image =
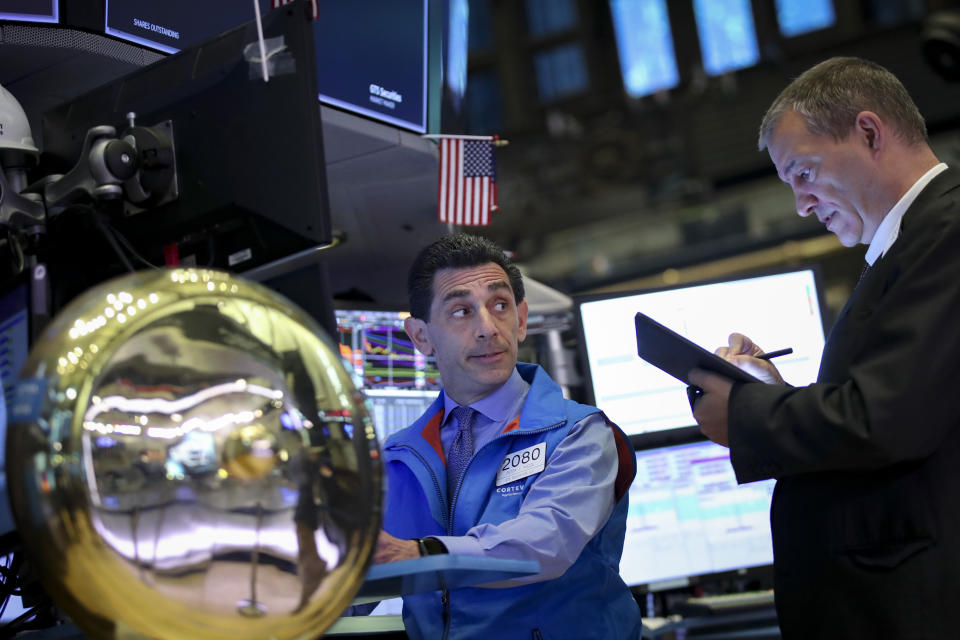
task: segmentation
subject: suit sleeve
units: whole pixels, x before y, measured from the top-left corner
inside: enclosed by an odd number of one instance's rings
[[[756,384],[736,385],[731,395],[729,414],[731,459],[740,482],[820,471],[878,468],[930,455],[958,423],[956,380],[960,381],[960,213],[954,193],[936,200],[932,208],[917,212],[911,228],[905,230],[883,261],[890,261],[862,283],[833,333],[825,351],[818,383],[798,388]]]

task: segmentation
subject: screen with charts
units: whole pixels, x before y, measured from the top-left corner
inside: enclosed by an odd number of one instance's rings
[[[650,291],[620,293],[577,299],[581,336],[580,344],[593,402],[629,435],[634,436],[693,426],[694,421],[683,383],[638,357],[634,319],[636,313],[641,312],[710,351],[727,344],[729,333],[744,333],[767,352],[791,346],[793,353],[776,359],[775,364],[787,382],[794,385],[808,384],[816,379],[825,338],[816,274],[812,268]]]
[[[427,118],[428,36],[429,0],[365,0],[361,2],[345,2],[338,0],[312,0],[314,38],[320,101],[330,105],[421,133],[426,132]],[[255,18],[253,3],[234,0],[163,0],[107,0],[105,12],[105,32],[114,37],[170,53],[199,44],[225,31]],[[290,0],[258,0],[262,15]]]
[[[418,352],[403,327],[403,321],[409,314],[404,312],[372,310],[351,310],[337,309],[336,314],[340,353],[352,374],[355,385],[364,392],[379,439],[381,443],[391,434],[410,425],[426,411],[435,399],[442,386],[434,360]]]
[[[677,579],[772,564],[772,552],[769,521],[769,509],[775,480],[770,480],[738,485],[729,461],[729,449],[707,441],[636,451],[637,475],[629,491],[629,508],[620,574],[629,586],[645,585],[656,591],[658,581],[665,588]]]

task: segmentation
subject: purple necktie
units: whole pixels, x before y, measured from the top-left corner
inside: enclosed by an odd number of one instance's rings
[[[473,453],[473,440],[472,429],[477,411],[469,407],[458,406],[451,411],[458,425],[458,430],[447,454],[446,472],[447,476],[448,499],[452,505],[453,495],[460,477],[467,465]]]

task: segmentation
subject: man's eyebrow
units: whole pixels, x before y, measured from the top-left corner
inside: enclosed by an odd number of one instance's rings
[[[497,280],[499,281],[492,282],[488,284],[488,291],[493,291],[503,289],[508,289],[512,291],[512,288],[508,282],[504,280]]]
[[[780,175],[781,180],[784,182],[788,182],[788,179],[785,177],[790,175],[793,166],[796,164],[797,160],[793,157],[788,163]]]
[[[441,302],[445,304],[449,301],[455,299],[467,297],[470,295],[470,291],[466,289],[454,289],[450,291],[442,298]],[[512,292],[512,286],[505,280],[499,280],[489,283],[487,286],[488,291],[495,291],[503,289],[506,289]]]
[[[445,303],[453,299],[466,297],[469,295],[469,291],[465,289],[455,289],[450,291],[443,297],[441,302]]]

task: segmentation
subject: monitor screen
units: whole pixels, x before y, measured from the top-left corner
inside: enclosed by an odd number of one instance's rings
[[[775,0],[775,6],[777,20],[781,34],[787,37],[793,37],[814,31],[831,27],[836,24],[836,18],[833,0]]]
[[[0,295],[0,375],[3,395],[0,399],[0,535],[15,528],[7,497],[5,471],[5,451],[7,408],[11,406],[16,381],[27,357],[30,337],[29,312],[29,285],[22,279],[18,279],[15,284]]]
[[[352,374],[355,385],[365,394],[379,440],[383,442],[391,434],[410,425],[425,412],[436,398],[442,386],[434,359],[418,352],[403,327],[403,321],[409,314],[405,312],[374,310],[354,310],[336,309],[336,318],[340,353]]]
[[[637,475],[629,490],[629,508],[620,574],[629,586],[645,585],[652,590],[677,586],[686,578],[772,564],[772,546],[769,523],[769,509],[775,480],[770,480],[738,485],[730,463],[728,449],[708,441],[636,451]]]
[[[428,29],[428,0],[366,0],[362,2],[346,2],[335,0],[313,0],[314,34],[316,46],[318,97],[324,103],[424,134],[427,125]],[[234,0],[164,0],[108,0],[105,13],[105,31],[109,35],[169,53],[174,53],[202,42],[255,17],[253,3]],[[272,7],[287,4],[285,0],[258,0],[264,18]],[[466,63],[450,58],[450,64]]]
[[[235,0],[205,0],[201,3],[188,0],[165,0],[161,2],[146,0],[105,0],[105,32],[114,37],[169,53],[174,53],[197,44],[255,17],[254,5],[250,1],[239,2]],[[271,0],[258,0],[262,13],[271,8]]]
[[[694,425],[684,383],[639,358],[637,352],[634,315],[641,312],[710,351],[727,344],[729,333],[744,333],[767,352],[791,346],[793,353],[776,359],[775,364],[787,382],[794,385],[808,384],[816,380],[824,339],[823,321],[816,274],[812,268],[793,271],[650,291],[626,292],[576,299],[581,335],[580,343],[593,402],[629,435],[655,434]]]
[[[8,20],[47,23],[59,23],[59,0],[0,0],[0,20]]]
[[[679,76],[666,0],[610,0],[611,15],[615,33],[624,87],[629,96],[637,98],[659,91],[673,88],[678,84]]]
[[[719,75],[754,65],[759,61],[760,55],[750,0],[694,0],[694,13],[698,31],[703,69],[709,75]]]
[[[366,0],[362,2],[335,2],[331,0],[320,0],[315,28],[317,51],[319,98],[325,103],[421,133],[426,132],[427,116],[427,76],[428,0]]]

